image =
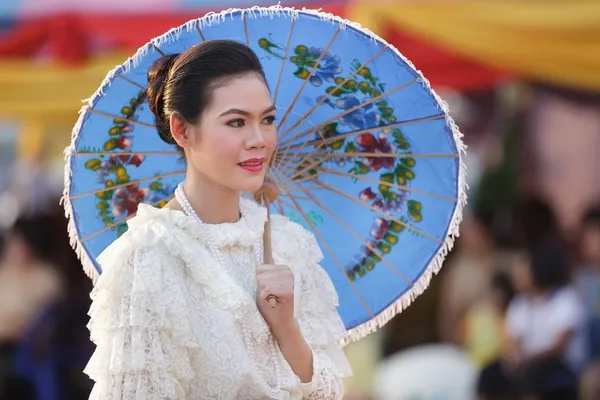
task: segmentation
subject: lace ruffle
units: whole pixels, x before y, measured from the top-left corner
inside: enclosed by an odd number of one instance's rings
[[[153,249],[159,241],[148,241],[131,247],[130,238],[126,236],[107,249],[100,260],[104,270],[91,295],[93,300],[88,327],[93,341],[97,347],[85,370],[92,379],[103,384],[95,386],[92,399],[180,399],[185,387],[180,387],[192,381],[195,375],[189,358],[190,350],[199,346],[186,311],[190,305],[180,289],[180,276],[176,267]]]
[[[269,371],[264,358],[269,329],[256,307],[254,295],[240,285],[214,260],[206,247],[198,244],[203,242],[202,231],[192,219],[179,212],[141,206],[137,216],[129,221],[129,231],[106,250],[99,259],[104,271],[92,293],[93,303],[90,313],[89,330],[97,348],[85,371],[96,383],[91,399],[164,399],[175,400],[193,396],[210,399],[255,399],[264,398],[260,391],[261,382],[253,363],[248,360],[239,330],[242,320],[246,320],[260,357],[259,366]],[[299,398],[301,391],[306,398],[334,399],[342,392],[340,378],[350,374],[349,366],[338,343],[346,332],[336,310],[338,300],[335,289],[328,276],[318,263],[322,256],[314,237],[300,226],[275,215],[272,220],[274,256],[276,262],[292,267],[296,277],[297,315],[303,334],[313,349],[315,370],[313,382],[302,386],[286,364],[282,399]],[[242,222],[209,226],[229,262],[235,263],[229,254],[243,254],[256,240],[247,224]],[[245,202],[244,206],[261,236],[266,215],[265,210],[252,202]],[[252,274],[252,261],[247,259],[249,268],[246,273]]]

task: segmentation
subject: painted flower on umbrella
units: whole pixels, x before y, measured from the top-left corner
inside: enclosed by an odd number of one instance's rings
[[[337,121],[341,124],[347,126],[352,130],[358,130],[370,128],[378,126],[381,120],[380,112],[370,103],[356,109],[354,109],[362,103],[355,95],[346,95],[339,98],[333,98],[324,96],[320,96],[317,100],[319,103],[325,97],[324,103],[343,112],[351,111],[340,117]]]
[[[119,136],[123,134],[130,134],[134,131],[134,127],[133,124],[127,121],[117,119],[117,120],[114,121],[114,125],[110,128],[108,132],[110,136]]]
[[[123,167],[126,165],[132,165],[136,167],[140,166],[145,158],[146,157],[143,155],[134,154],[136,155],[114,155],[106,160],[102,161],[98,159],[93,159],[86,162],[86,168],[91,169],[96,171],[97,183],[104,183],[108,176],[114,173],[116,176],[117,184],[125,183],[129,181],[129,177],[125,168]]]
[[[105,142],[104,147],[104,151],[111,151],[117,149],[127,151],[131,151],[131,147],[133,142],[133,138],[129,135],[121,135],[117,137],[111,138]]]
[[[174,188],[170,185],[166,184],[159,180],[157,180],[149,184],[149,190],[146,197],[145,202],[154,205],[159,208],[161,208],[168,203],[168,199],[172,196],[174,192]]]
[[[391,154],[397,152],[394,146],[388,142],[387,137],[382,131],[376,136],[372,133],[365,133],[358,136],[355,140],[358,148],[356,151],[366,153],[373,153],[374,156],[363,157],[362,162],[372,171],[378,171],[383,168],[389,170],[393,169],[396,161],[394,157],[377,157],[377,154]]]
[[[141,188],[136,184],[132,184],[127,186],[116,189],[112,201],[112,207],[113,215],[117,217],[136,214],[138,206],[144,199],[149,189],[147,188]]]
[[[329,82],[334,82],[337,75],[342,74],[342,69],[340,65],[341,61],[339,56],[328,53],[323,54],[324,48],[309,47],[302,45],[298,45],[294,50],[295,55],[290,57],[290,61],[295,64],[298,68],[294,74],[299,78],[304,79],[308,79],[311,84],[315,86],[321,86],[324,81]],[[318,60],[322,56],[321,61]],[[311,75],[313,68],[314,70]]]
[[[380,187],[380,194],[375,193],[372,188],[369,187],[362,190],[359,194],[359,199],[371,205],[375,209],[385,213],[398,213],[402,211],[402,207],[406,200],[406,195],[390,191],[389,186],[382,184]],[[381,190],[384,185],[388,189]]]

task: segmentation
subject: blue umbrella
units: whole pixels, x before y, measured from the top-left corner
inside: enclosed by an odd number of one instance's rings
[[[366,29],[337,17],[310,10],[301,11],[277,6],[210,14],[172,30],[146,44],[134,56],[108,74],[104,82],[83,109],[67,153],[65,204],[73,242],[88,274],[93,278],[102,271],[94,259],[112,242],[127,230],[127,220],[134,216],[140,201],[161,207],[172,198],[174,188],[184,177],[185,168],[177,151],[164,143],[155,132],[154,119],[146,102],[147,70],[163,54],[179,53],[199,42],[214,39],[234,39],[248,44],[262,60],[278,115],[279,147],[268,177],[276,183],[281,194],[270,207],[313,232],[326,255],[322,263],[340,295],[340,314],[352,338],[360,338],[388,321],[424,291],[452,245],[466,200],[461,135],[444,106],[423,76],[394,48]]]

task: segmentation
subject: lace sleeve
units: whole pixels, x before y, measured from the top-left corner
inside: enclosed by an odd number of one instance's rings
[[[351,370],[340,343],[341,339],[345,338],[346,331],[343,323],[337,312],[338,298],[335,288],[328,275],[318,264],[322,258],[322,253],[313,235],[303,230],[302,240],[299,241],[306,259],[306,265],[301,271],[301,284],[300,303],[298,314],[303,335],[313,350],[313,377],[310,383],[301,384],[304,400],[328,400],[341,399],[343,395],[343,385],[342,378],[351,376]]]
[[[186,327],[186,318],[180,314],[186,309],[182,295],[181,284],[176,271],[177,262],[159,246],[140,246],[133,244],[126,234],[110,246],[99,259],[103,272],[92,292],[89,328],[92,340],[96,345],[96,349],[84,372],[95,382],[90,399],[95,400],[156,400],[163,399],[174,400],[185,399],[186,390],[194,376],[189,360],[190,348],[195,347]]]

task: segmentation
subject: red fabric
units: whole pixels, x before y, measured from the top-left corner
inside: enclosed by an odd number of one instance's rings
[[[26,21],[19,24],[12,30],[0,36],[0,57],[5,58],[26,58],[30,57],[38,51],[46,43],[48,33],[50,30],[50,18],[37,18],[35,19]]]
[[[505,72],[491,68],[480,63],[455,54],[451,51],[401,31],[396,26],[388,26],[384,32],[384,36],[387,41],[392,44],[420,70],[433,86],[444,86],[466,91],[485,89],[489,88],[508,76]]]

